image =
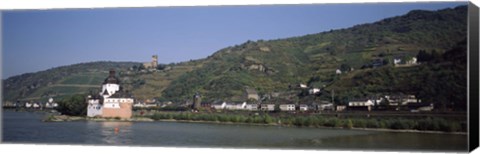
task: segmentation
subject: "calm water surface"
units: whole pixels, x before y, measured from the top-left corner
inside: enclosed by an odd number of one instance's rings
[[[126,145],[174,147],[222,147],[245,148],[294,149],[351,149],[374,150],[439,151],[467,151],[467,135],[440,134],[379,132],[356,130],[329,129],[268,126],[229,125],[192,123],[166,122],[93,122],[87,121],[65,122],[42,122],[45,113],[33,112],[16,112],[3,110],[3,142],[16,143],[74,144],[95,145]],[[118,133],[114,129],[118,127]]]

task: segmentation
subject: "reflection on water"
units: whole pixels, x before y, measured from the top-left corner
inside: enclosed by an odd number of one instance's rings
[[[86,122],[88,130],[91,130],[91,133],[86,136],[90,136],[92,140],[96,140],[101,139],[101,143],[105,144],[120,145],[130,145],[134,142],[132,142],[133,137],[132,128],[133,123],[131,122]]]
[[[13,143],[35,143],[107,145],[132,145],[172,147],[216,147],[249,148],[306,149],[374,149],[397,150],[436,151],[465,151],[467,147],[467,135],[460,135],[413,133],[398,133],[365,131],[359,130],[304,128],[269,126],[232,125],[170,122],[92,122],[88,121],[66,122],[41,122],[42,114],[37,113],[19,112],[7,112],[3,112],[3,141]]]

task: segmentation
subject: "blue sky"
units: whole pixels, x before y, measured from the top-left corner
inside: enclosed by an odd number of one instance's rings
[[[158,54],[160,63],[180,62],[195,59],[204,58],[222,48],[242,43],[248,40],[266,40],[298,36],[326,31],[333,29],[346,28],[359,24],[374,22],[386,18],[405,14],[414,9],[435,10],[467,4],[465,1],[454,3],[391,3],[345,4],[289,5],[238,6],[182,7],[130,8],[45,10],[2,11],[3,45],[2,52],[2,79],[16,75],[44,70],[55,67],[83,62],[102,61],[130,61],[139,62],[150,61],[151,55]]]

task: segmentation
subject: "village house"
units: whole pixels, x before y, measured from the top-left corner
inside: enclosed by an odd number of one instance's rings
[[[32,106],[33,105],[29,102],[26,102],[25,105],[26,108],[31,108]]]
[[[244,102],[242,103],[236,103],[235,106],[236,110],[245,110],[246,108],[246,104],[248,103]]]
[[[300,104],[299,106],[299,110],[302,111],[308,111],[308,105],[304,104]]]
[[[343,111],[347,108],[346,107],[345,105],[338,105],[336,106],[335,107],[335,111],[340,112],[338,111]]]
[[[320,93],[320,89],[318,88],[312,88],[310,89],[309,90],[309,94],[312,95]]]
[[[45,103],[45,108],[54,108],[58,107],[58,103],[54,102],[53,99],[54,98],[49,98],[48,102]]]
[[[339,69],[336,69],[336,74],[341,74],[343,72]]]
[[[404,58],[399,57],[395,57],[397,58],[394,58],[394,65],[400,67],[405,66],[403,67],[408,66],[406,67],[410,66],[413,66],[418,64],[417,62],[417,58],[415,57],[408,58],[402,57]]]
[[[224,102],[225,104],[224,108],[222,109],[231,110],[246,110],[247,108],[247,104],[246,102],[240,103],[228,103]],[[218,106],[219,108],[222,106]],[[222,104],[223,106],[223,103]]]
[[[280,104],[279,107],[281,111],[295,111],[295,104]]]
[[[400,106],[398,105],[402,102],[401,97],[397,96],[391,96],[387,95],[386,94],[385,99],[388,103],[389,106]]]
[[[251,111],[258,111],[258,109],[259,105],[257,104],[251,103],[253,104],[246,104],[246,110]]]
[[[120,81],[115,75],[115,71],[110,69],[110,74],[104,81],[102,87],[102,92],[97,95],[88,95],[87,117],[93,117],[98,116],[106,118],[113,118],[118,117],[123,119],[127,119],[131,118],[132,114],[132,108],[134,101],[131,95],[121,89],[120,85]]]
[[[275,104],[261,104],[260,106],[260,110],[263,111],[274,111],[275,107]]]
[[[405,100],[407,104],[410,103],[421,103],[421,100],[415,97],[417,96],[414,95],[407,95]]]
[[[212,105],[212,109],[213,108],[216,110],[222,110],[226,108],[226,102],[220,102],[219,103],[215,103]]]
[[[156,107],[159,105],[156,103],[150,103],[146,104],[148,103],[136,102],[138,103],[133,104],[133,107],[144,108],[149,108]]]
[[[40,103],[36,102],[38,103],[33,103],[33,108],[40,108],[41,107]]]
[[[376,97],[373,99],[372,100],[374,104],[374,106],[380,105],[381,102],[385,100],[384,99],[383,97]]]
[[[407,105],[409,103],[421,103],[421,100],[417,99],[415,95],[386,95],[385,98],[386,99],[388,100],[390,106],[392,106]]]
[[[3,103],[3,107],[13,107],[16,105],[12,102],[10,101],[6,101]]]
[[[152,103],[150,104],[146,104],[144,105],[146,109],[147,108],[156,107],[159,105],[156,103]]]
[[[394,61],[393,60],[394,65],[397,65],[401,63],[402,62],[401,58],[397,58],[399,57],[393,59]]]
[[[417,58],[416,57],[412,57],[410,60],[406,61],[406,64],[411,64],[409,65],[417,64]]]
[[[317,109],[321,111],[328,110],[334,110],[334,106],[333,103],[322,103],[324,104],[319,104],[317,108],[319,108]]]
[[[373,104],[372,100],[368,99],[354,99],[350,101],[349,101],[348,105],[348,109],[351,110],[363,110],[370,111],[372,110],[372,106],[374,106],[374,102]]]
[[[225,108],[227,110],[236,110],[237,107],[235,103],[227,102]]]
[[[303,88],[308,88],[306,84],[299,84],[299,88],[305,89]]]
[[[138,100],[134,103],[133,107],[146,108],[160,107],[164,107],[166,106],[165,103],[158,102],[157,100],[153,99],[147,99],[143,101],[138,101]]]
[[[138,102],[134,104],[133,103],[133,107],[140,108],[145,108],[145,104],[143,103]]]
[[[163,108],[168,106],[172,106],[173,102],[169,101],[165,102],[161,102],[157,103],[157,107],[159,107]],[[208,106],[209,109],[211,107],[211,103],[210,106]]]

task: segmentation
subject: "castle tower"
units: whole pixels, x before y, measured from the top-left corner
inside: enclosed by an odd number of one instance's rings
[[[102,86],[102,90],[100,94],[101,95],[103,95],[105,97],[109,97],[119,90],[120,89],[119,82],[120,84],[120,80],[115,76],[115,70],[113,69],[112,68],[109,72],[109,76],[105,79]]]
[[[197,91],[193,97],[193,102],[192,107],[193,109],[197,109],[198,110],[201,106],[201,96]]]
[[[155,68],[158,66],[158,56],[156,55],[152,55],[152,67]]]

